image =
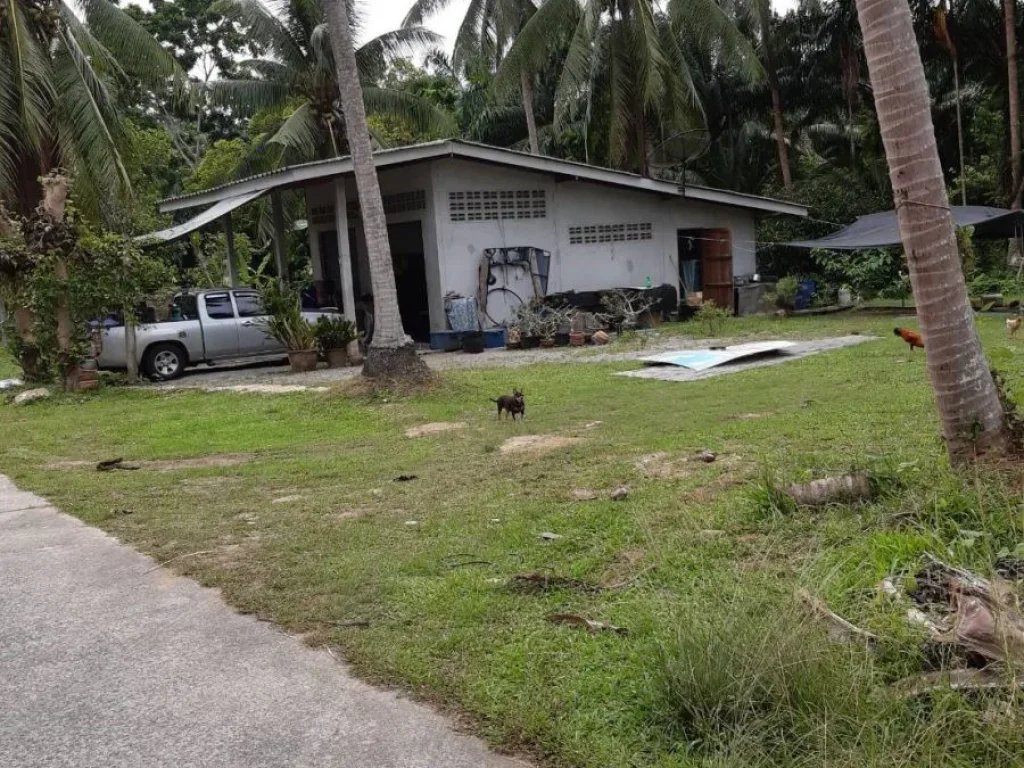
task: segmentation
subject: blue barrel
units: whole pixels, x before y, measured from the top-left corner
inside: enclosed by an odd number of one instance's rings
[[[802,310],[810,308],[812,300],[816,291],[816,285],[814,281],[801,281],[798,285],[797,294],[794,303],[795,310]]]

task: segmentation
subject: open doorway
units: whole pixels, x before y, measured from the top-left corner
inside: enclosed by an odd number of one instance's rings
[[[422,227],[419,221],[388,225],[388,234],[392,255],[400,312],[405,330],[416,342],[429,342],[430,327],[425,260],[422,237]],[[336,299],[334,306],[341,307],[340,284],[340,272],[336,235],[334,229],[320,233],[320,249],[322,273]],[[370,286],[361,282],[359,269],[353,269],[353,292],[358,305],[360,297],[372,290]],[[355,227],[349,229],[349,241],[354,263],[364,257],[360,252],[357,231]]]
[[[430,324],[425,259],[423,245],[421,221],[414,221],[405,223],[388,225],[388,234],[394,268],[400,313],[405,330],[416,342],[430,342]]]
[[[686,229],[677,231],[679,278],[683,293],[689,299],[697,295],[705,302],[712,301],[718,306],[732,311],[734,304],[731,236],[729,230],[713,229]]]

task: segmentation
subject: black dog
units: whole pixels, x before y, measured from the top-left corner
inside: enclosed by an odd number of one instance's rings
[[[506,411],[514,421],[517,414],[522,418],[525,418],[525,402],[522,391],[514,388],[512,396],[504,395],[496,399],[491,399],[491,401],[497,404],[498,417],[501,418],[503,411]]]

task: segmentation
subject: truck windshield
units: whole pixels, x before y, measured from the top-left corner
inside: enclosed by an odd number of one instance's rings
[[[198,306],[197,297],[193,295],[179,295],[174,298],[171,305],[171,311],[170,318],[172,321],[193,320],[198,320]]]

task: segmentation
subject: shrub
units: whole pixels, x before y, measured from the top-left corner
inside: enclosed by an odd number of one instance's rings
[[[714,336],[721,331],[723,324],[730,316],[730,312],[726,309],[720,307],[713,301],[708,301],[703,303],[698,311],[694,316],[694,320],[700,323],[704,331],[710,336]]]
[[[341,349],[347,347],[349,343],[358,340],[361,335],[354,323],[342,316],[320,316],[313,326],[313,334],[317,349],[322,352],[331,349]]]
[[[780,279],[776,285],[775,294],[776,305],[781,309],[785,309],[790,310],[794,308],[799,287],[799,278],[795,276],[788,276]]]
[[[261,324],[266,333],[282,344],[288,352],[313,350],[315,346],[313,328],[303,316],[301,310],[301,297],[298,288],[281,285],[279,281],[269,278],[260,286],[259,290],[266,317]]]

